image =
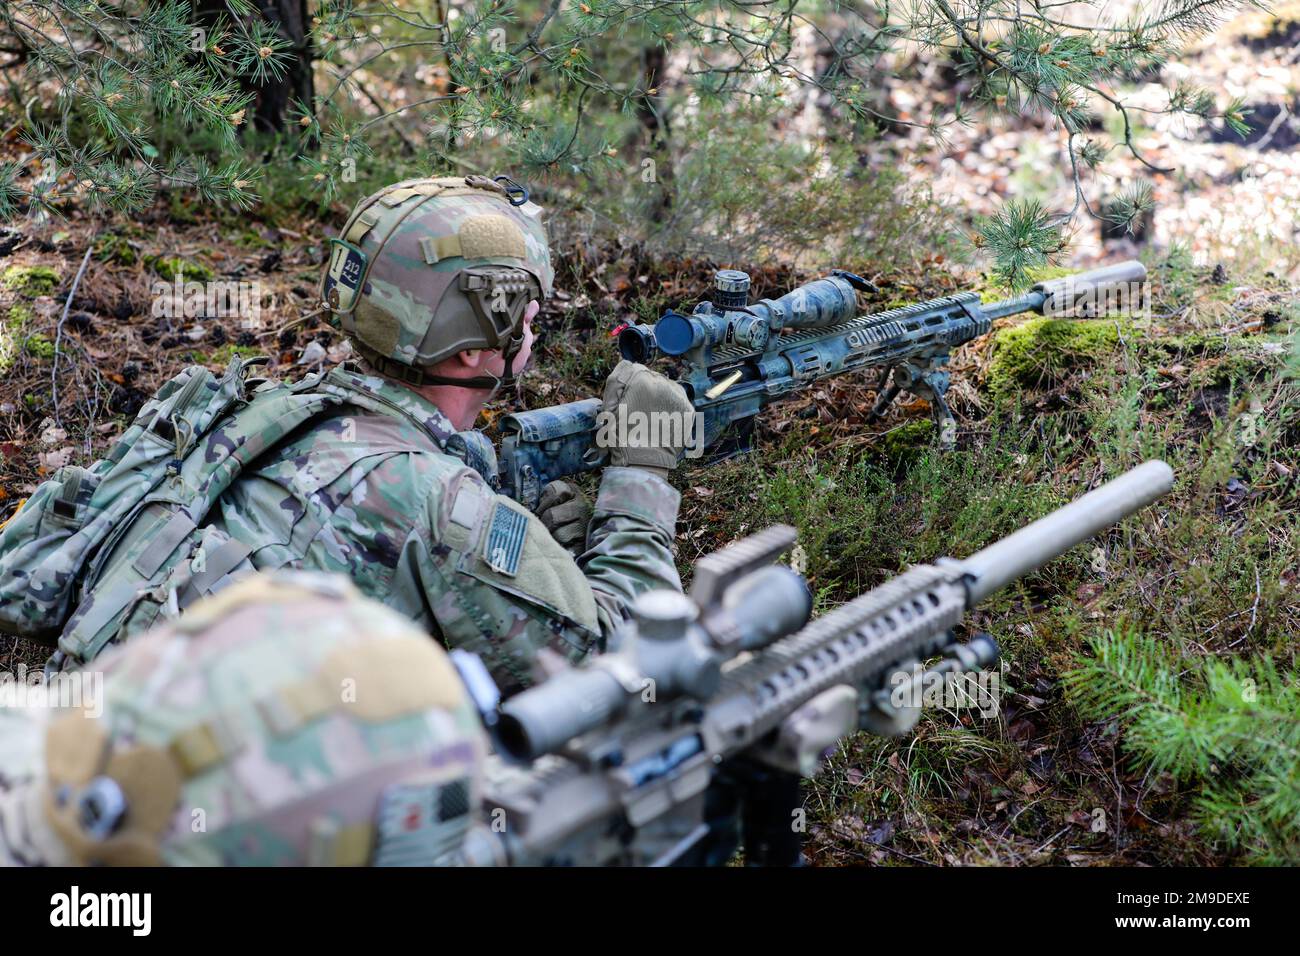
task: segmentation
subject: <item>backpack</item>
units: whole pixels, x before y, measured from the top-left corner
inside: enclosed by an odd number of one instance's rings
[[[201,366],[189,366],[170,380],[148,401],[109,454],[88,468],[67,466],[45,481],[0,531],[0,631],[59,645],[50,665],[88,662],[114,641],[147,628],[160,616],[174,616],[199,597],[221,589],[238,575],[253,570],[247,547],[218,529],[201,525],[214,502],[249,463],[292,431],[342,401],[339,396],[313,390],[323,376],[315,374],[293,384],[245,379],[248,367],[266,360],[235,357],[219,377]]]

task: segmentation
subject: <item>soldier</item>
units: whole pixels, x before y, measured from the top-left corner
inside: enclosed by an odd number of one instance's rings
[[[486,401],[511,382],[530,358],[538,301],[551,293],[553,274],[539,209],[522,194],[483,177],[406,180],[359,202],[332,248],[322,295],[361,357],[361,369],[334,368],[319,385],[347,402],[259,459],[220,499],[209,518],[258,569],[295,566],[345,573],[362,590],[456,646],[478,653],[506,693],[531,683],[534,654],[546,645],[573,662],[603,643],[636,595],[651,588],[681,588],[671,549],[680,497],[665,479],[683,450],[663,447],[613,447],[593,508],[563,482],[548,485],[537,516],[495,491],[496,455],[482,433],[468,431]],[[639,365],[623,361],[606,382],[605,407],[623,406],[624,412],[691,414],[692,408],[680,386]]]
[[[478,810],[488,745],[477,713],[446,653],[408,620],[363,596],[342,577],[298,570],[254,575],[199,603],[177,620],[107,652],[93,666],[103,673],[102,693],[57,710],[0,706],[0,865],[426,865],[457,849]],[[76,682],[81,673],[54,678]]]

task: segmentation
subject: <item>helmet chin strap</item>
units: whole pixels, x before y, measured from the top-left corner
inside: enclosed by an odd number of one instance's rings
[[[423,373],[422,378],[424,383],[472,389],[486,389],[490,393],[483,401],[490,401],[504,388],[514,384],[516,377],[514,362],[523,346],[524,336],[520,335],[509,338],[502,352],[505,365],[503,374],[499,377],[489,374],[470,377],[456,377],[437,375],[427,372]]]

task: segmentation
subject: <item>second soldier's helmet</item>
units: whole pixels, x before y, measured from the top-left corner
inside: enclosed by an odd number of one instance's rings
[[[487,744],[476,712],[447,653],[413,623],[360,594],[343,578],[304,572],[278,572],[242,580],[194,607],[176,622],[150,632],[94,662],[96,670],[62,675],[55,680],[91,682],[102,671],[102,693],[51,712],[0,712],[0,862],[63,865],[347,865],[430,864],[457,850],[477,808]]]
[[[469,176],[411,180],[394,184],[362,200],[353,210],[339,238],[331,240],[331,255],[322,283],[323,304],[335,315],[359,352],[378,372],[418,385],[448,381],[427,371],[444,359],[470,349],[502,350],[506,357],[506,380],[514,375],[512,359],[523,344],[523,314],[528,301],[551,295],[553,274],[540,208],[529,201],[525,190],[504,177]]]

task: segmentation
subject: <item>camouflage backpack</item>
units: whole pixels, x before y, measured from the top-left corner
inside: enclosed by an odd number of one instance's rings
[[[340,397],[311,390],[321,376],[311,376],[291,385],[272,382],[246,380],[248,366],[265,361],[234,358],[220,377],[200,366],[189,366],[168,382],[143,408],[107,457],[87,468],[68,466],[43,483],[0,532],[0,631],[49,642],[59,638],[53,664],[89,661],[115,638],[147,628],[161,613],[171,617],[204,594],[219,590],[237,573],[252,570],[246,547],[219,530],[200,526],[213,503],[252,460],[299,426],[340,401]]]

